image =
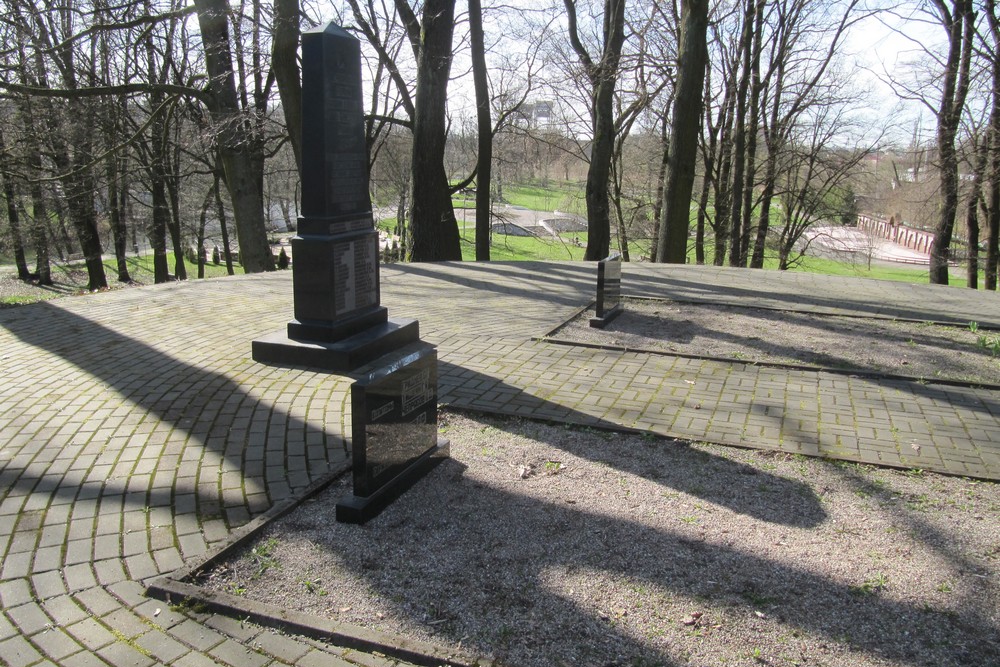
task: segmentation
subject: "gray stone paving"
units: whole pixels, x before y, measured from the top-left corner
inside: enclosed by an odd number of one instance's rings
[[[0,311],[0,663],[8,665],[389,665],[388,661],[285,636],[228,618],[179,610],[143,596],[146,583],[213,548],[249,519],[301,490],[348,459],[344,437],[350,379],[303,370],[265,367],[250,360],[250,340],[283,327],[291,315],[291,273],[117,291]],[[440,346],[442,401],[451,405],[601,426],[637,428],[679,437],[1000,479],[1000,397],[993,391],[826,374],[554,345],[537,339],[586,306],[593,298],[594,266],[578,263],[396,265],[383,270],[382,295],[393,316],[419,318],[423,338]],[[966,290],[723,268],[625,265],[625,294],[836,313],[1000,325],[1000,296]]]

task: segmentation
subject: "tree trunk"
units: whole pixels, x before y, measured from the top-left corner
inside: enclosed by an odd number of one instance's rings
[[[670,126],[665,112],[660,122],[660,163],[658,168],[656,184],[656,198],[653,209],[653,217],[654,225],[650,253],[650,261],[655,263],[659,261],[658,249],[664,197],[664,192],[666,185],[666,176],[669,164],[670,140]]]
[[[70,220],[73,225],[88,270],[88,291],[95,291],[108,288],[103,262],[101,241],[98,234],[96,209],[94,201],[96,186],[93,174],[92,137],[95,115],[87,100],[69,100],[67,123],[71,133],[72,152],[64,139],[53,132],[52,149],[52,158],[59,172],[59,180],[63,189]]]
[[[744,10],[744,22],[741,40],[742,66],[736,102],[736,114],[732,161],[733,169],[730,220],[731,218],[730,235],[729,264],[734,267],[743,266],[741,260],[742,220],[743,222],[742,207],[743,202],[742,189],[744,181],[746,154],[746,119],[751,72],[751,61],[753,48],[754,0],[747,0]]]
[[[591,158],[586,181],[585,195],[588,223],[588,237],[584,260],[595,261],[607,257],[610,250],[610,203],[608,194],[614,130],[613,123],[613,85],[602,84],[599,88],[593,104],[594,126],[594,137],[591,148]]]
[[[229,37],[228,21],[229,9],[227,0],[194,0],[205,51],[206,68],[209,80],[210,100],[209,110],[216,126],[218,149],[225,172],[225,182],[231,199],[240,249],[240,261],[245,271],[249,273],[275,270],[275,266],[268,242],[263,212],[263,198],[260,175],[254,169],[254,157],[259,151],[259,141],[250,122],[241,111],[237,94]]]
[[[948,267],[951,242],[958,205],[958,161],[955,143],[969,85],[971,56],[974,34],[974,14],[970,0],[953,0],[951,12],[947,7],[944,0],[934,0],[939,7],[943,22],[949,34],[949,49],[945,67],[941,104],[938,114],[938,153],[941,187],[938,220],[930,250],[929,281],[934,284],[948,284]]]
[[[271,67],[279,93],[287,131],[294,155],[296,168],[301,170],[301,89],[297,53],[300,37],[300,9],[298,0],[274,0],[273,31],[271,53]]]
[[[612,165],[611,184],[615,195],[611,198],[614,206],[617,223],[619,248],[622,260],[626,262],[630,261],[629,243],[624,211],[621,205],[623,196],[622,187],[622,168],[621,163],[623,146],[617,141],[618,145]]]
[[[607,256],[610,250],[610,217],[609,184],[615,137],[614,110],[614,95],[624,38],[625,12],[625,0],[604,0],[604,19],[602,36],[604,41],[600,62],[594,63],[579,38],[577,25],[575,0],[563,0],[568,16],[570,41],[586,71],[590,86],[591,100],[592,132],[591,152],[585,191],[588,223],[588,238],[584,259],[591,261],[599,260]]]
[[[234,271],[230,239],[228,231],[227,218],[221,192],[223,176],[218,169],[214,173],[214,190],[222,240],[223,244],[224,257],[228,275],[234,275]]]
[[[987,0],[987,19],[994,46],[992,56],[992,102],[988,140],[990,145],[990,162],[988,188],[988,198],[987,249],[985,261],[985,290],[997,290],[997,270],[1000,259],[1000,54],[996,53],[1000,45],[1000,21],[996,15],[995,0]]]
[[[605,46],[598,74],[592,78],[594,89],[592,109],[594,134],[585,192],[588,212],[588,238],[584,259],[594,261],[607,257],[610,251],[610,204],[608,194],[611,162],[615,137],[614,118],[614,94],[624,37],[624,26],[625,0],[605,0],[604,14],[605,18]]]
[[[7,159],[0,159],[0,179],[4,181],[2,185],[11,237],[11,243],[14,255],[18,278],[23,281],[27,281],[31,276],[27,265],[20,225],[16,194],[11,174],[6,167],[8,163]],[[3,132],[0,127],[0,155],[6,155],[7,149]]]
[[[742,209],[740,228],[741,229],[739,262],[741,266],[747,266],[748,261],[749,243],[752,229],[753,199],[756,177],[757,138],[760,121],[762,83],[760,73],[760,62],[765,0],[758,0],[755,11],[753,44],[750,67],[751,75],[749,118],[746,128],[746,151]]]
[[[179,203],[178,191],[176,187],[172,187],[168,184],[168,193],[170,205],[170,215],[168,219],[168,227],[174,255],[175,280],[187,280],[187,276],[185,262],[185,252],[181,230]]]
[[[469,23],[472,65],[477,109],[477,121],[478,145],[476,174],[477,172],[475,253],[477,261],[490,261],[492,151],[493,145],[492,122],[490,107],[482,16],[481,0],[469,0]]]
[[[74,247],[66,223],[67,214],[63,205],[63,201],[60,197],[55,197],[51,199],[53,215],[46,218],[46,223],[49,227],[48,234],[57,253],[61,261],[67,260],[70,255],[74,254]]]
[[[782,202],[785,220],[779,239],[779,253],[778,270],[785,271],[789,269],[790,259],[795,240],[787,232],[792,223],[788,220],[788,210],[789,206],[788,202]]]
[[[169,161],[168,167],[170,171],[166,184],[170,207],[170,216],[168,220],[169,231],[174,254],[175,280],[187,280],[187,276],[185,264],[185,255],[180,218],[180,198],[179,194],[180,180],[180,156],[176,154],[169,160],[169,147],[166,147],[165,156]]]
[[[728,233],[731,222],[732,181],[730,177],[732,166],[732,144],[729,133],[730,129],[727,124],[723,129],[720,141],[720,165],[719,174],[714,184],[715,194],[715,218],[716,222],[713,263],[716,266],[724,266],[726,257],[726,247],[727,241],[731,235]]]
[[[25,101],[18,109],[18,114],[23,126],[26,140],[26,148],[25,155],[28,189],[32,206],[31,221],[31,240],[35,255],[35,275],[39,285],[48,286],[52,284],[49,250],[48,209],[41,184],[42,170],[42,147],[36,131],[34,114],[29,101]]]
[[[153,251],[154,282],[158,284],[170,281],[169,268],[167,257],[167,233],[169,214],[166,192],[165,176],[161,161],[154,154],[150,171],[151,181],[151,194],[152,214],[148,237]]]
[[[658,241],[657,257],[663,262],[684,264],[686,260],[690,220],[690,210],[701,121],[705,71],[708,60],[707,40],[708,0],[683,0],[681,7],[681,31],[679,49],[677,86],[675,95],[670,144],[672,148],[664,197],[664,209]]]
[[[705,226],[713,179],[713,174],[715,170],[715,153],[717,146],[717,135],[713,130],[709,138],[709,146],[703,155],[704,172],[702,180],[702,188],[699,200],[696,227],[696,241],[695,245],[696,263],[704,266],[706,257],[705,250]]]
[[[115,152],[110,152],[105,159],[105,172],[107,183],[109,208],[108,210],[116,261],[117,276],[118,282],[127,283],[132,282],[127,263],[127,233],[121,203],[123,199],[123,189],[121,164],[122,158]],[[118,137],[117,131],[111,137]]]
[[[101,101],[104,115],[104,145],[106,153],[104,159],[104,173],[106,180],[108,213],[116,264],[117,280],[122,283],[132,283],[127,261],[127,231],[124,218],[125,185],[123,177],[128,150],[119,146],[123,139],[123,124],[127,119],[129,101],[125,96],[109,97]],[[113,57],[109,33],[101,31],[98,40],[102,75],[105,81],[111,81],[113,77],[111,62]],[[108,16],[101,3],[94,3],[100,21],[108,21]]]
[[[197,275],[198,279],[205,279],[205,258],[206,254],[205,239],[205,232],[208,212],[215,200],[215,184],[207,192],[201,208],[197,233],[197,246],[198,250]]]
[[[972,188],[968,195],[965,218],[967,234],[967,288],[978,289],[980,226],[978,212],[982,201],[983,179],[988,165],[989,149],[988,136],[980,139],[979,144],[976,148]]]
[[[714,195],[715,212],[714,221],[712,225],[714,234],[713,265],[722,267],[725,263],[726,243],[729,237],[728,228],[730,221],[730,203],[732,196],[730,175],[732,167],[732,133],[734,118],[735,96],[735,82],[730,79],[725,86],[725,95],[719,110],[718,127],[719,138],[718,143],[717,173],[712,183]]]
[[[450,189],[444,165],[444,157],[446,138],[446,110],[447,88],[452,58],[455,0],[425,0],[423,16],[422,37],[418,67],[413,135],[411,216],[412,244],[409,257],[413,261],[449,261],[462,259],[460,237],[451,199]]]
[[[93,178],[91,167],[86,164],[74,164],[73,170],[63,181],[71,220],[74,225],[81,248],[84,255],[88,273],[88,290],[97,291],[108,287],[103,264],[102,249],[97,227],[96,212],[93,199],[96,185]],[[89,149],[84,151],[83,161],[89,161],[90,157]],[[80,150],[79,143],[75,150]]]
[[[35,252],[35,272],[38,284],[42,286],[49,286],[53,284],[51,273],[48,243],[48,232],[44,221],[48,214],[41,188],[36,185],[31,187],[33,210],[32,239]]]
[[[763,190],[761,198],[757,231],[750,264],[751,268],[763,268],[767,236],[770,224],[770,209],[777,186],[778,156],[785,134],[785,129],[781,124],[780,111],[784,85],[784,62],[779,62],[777,66],[770,117],[764,128],[765,140],[767,151]]]

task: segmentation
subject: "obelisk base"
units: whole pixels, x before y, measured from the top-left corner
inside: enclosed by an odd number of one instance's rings
[[[252,341],[252,359],[262,363],[283,366],[301,366],[329,372],[350,372],[384,355],[419,339],[419,325],[417,319],[400,319],[390,318],[386,321],[337,341],[320,341],[290,338],[286,330]]]

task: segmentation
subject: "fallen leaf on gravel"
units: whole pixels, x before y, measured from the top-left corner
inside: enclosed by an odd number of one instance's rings
[[[339,609],[338,612],[340,613],[344,613],[351,610],[351,607],[347,606],[349,607],[344,607]]]
[[[682,620],[682,624],[689,626],[693,626],[698,624],[703,615],[703,612],[693,612]]]
[[[519,475],[521,479],[526,479],[533,474],[533,466],[527,465],[522,465],[519,469]]]

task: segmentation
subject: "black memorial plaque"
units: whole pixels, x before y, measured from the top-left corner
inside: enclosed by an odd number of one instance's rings
[[[389,319],[387,308],[380,306],[378,244],[368,187],[368,160],[364,126],[360,45],[356,38],[332,23],[302,33],[302,214],[298,222],[298,235],[292,239],[294,319],[287,324],[287,331],[253,341],[253,358],[261,362],[315,367],[332,371],[349,371],[419,339],[418,321],[410,319]]]
[[[352,389],[354,488],[355,495],[368,497],[436,444],[437,423],[437,382],[436,349],[425,349],[354,383]]]
[[[362,523],[373,517],[437,463],[447,457],[448,441],[439,441],[437,433],[437,354],[433,347],[422,345],[416,350],[408,353],[352,384],[352,442],[353,494],[337,505],[337,519],[344,522]]]
[[[596,316],[590,319],[590,327],[603,328],[623,311],[621,296],[621,277],[622,261],[621,256],[617,253],[598,262],[598,271],[596,305]]]

